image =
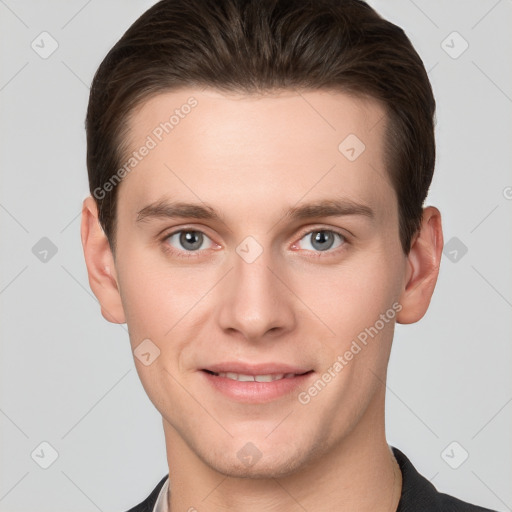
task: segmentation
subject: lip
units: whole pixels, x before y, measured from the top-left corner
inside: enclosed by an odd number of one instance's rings
[[[220,363],[222,364],[211,365],[199,372],[205,380],[208,385],[230,399],[241,403],[254,404],[264,404],[297,393],[299,389],[306,387],[307,383],[315,374],[314,370],[277,363],[266,363],[254,365],[250,365],[239,363]],[[213,375],[207,372],[224,373],[230,372],[249,375],[285,374],[290,373],[298,374],[293,377],[285,378],[269,382],[261,382],[251,381],[247,382],[234,380],[226,377]]]
[[[238,362],[223,362],[225,363],[212,364],[202,369],[207,370],[217,373],[224,373],[231,372],[241,374],[252,375],[283,374],[291,373],[298,374],[302,374],[312,370],[311,368],[287,365],[285,364],[273,362],[254,364],[249,364]]]

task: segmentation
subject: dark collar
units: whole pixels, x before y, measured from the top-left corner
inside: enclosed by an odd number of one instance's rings
[[[166,474],[160,481],[150,494],[145,500],[129,510],[128,512],[152,512],[157,500],[160,491],[168,477]]]
[[[396,448],[392,448],[393,453],[400,467],[402,474],[402,491],[400,500],[396,512],[493,512],[488,509],[482,508],[462,501],[449,495],[438,492],[432,483],[420,474],[405,455],[401,451]]]

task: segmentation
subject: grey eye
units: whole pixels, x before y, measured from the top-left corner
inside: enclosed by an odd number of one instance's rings
[[[345,241],[344,237],[340,234],[333,231],[327,230],[317,230],[307,233],[300,241],[306,240],[306,247],[301,247],[307,250],[320,251],[326,251],[332,248],[336,242],[336,238],[342,240],[334,248],[341,246]],[[308,243],[309,239],[311,241]]]
[[[203,232],[191,230],[182,230],[174,233],[170,235],[167,239],[170,245],[179,250],[196,251],[200,249],[204,249],[209,247],[202,247],[205,242],[209,241],[209,238],[205,236]]]

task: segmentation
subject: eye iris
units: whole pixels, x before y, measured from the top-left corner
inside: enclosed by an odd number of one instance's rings
[[[202,233],[194,231],[183,231],[180,236],[180,244],[185,248],[191,250],[195,250],[200,248],[202,244],[203,238]]]
[[[321,251],[327,250],[333,246],[334,240],[334,234],[330,232],[326,231],[318,231],[313,233],[312,232],[313,237],[312,246]],[[315,245],[319,243],[321,245]]]

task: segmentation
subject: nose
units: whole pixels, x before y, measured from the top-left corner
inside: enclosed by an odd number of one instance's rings
[[[265,338],[272,338],[287,333],[294,329],[296,322],[296,315],[294,309],[294,296],[287,284],[286,271],[283,266],[279,266],[272,259],[269,251],[264,251],[255,261],[249,263],[235,253],[233,260],[233,268],[225,278],[221,291],[220,306],[218,310],[218,321],[223,331],[229,334],[238,336],[252,342],[260,341]]]

